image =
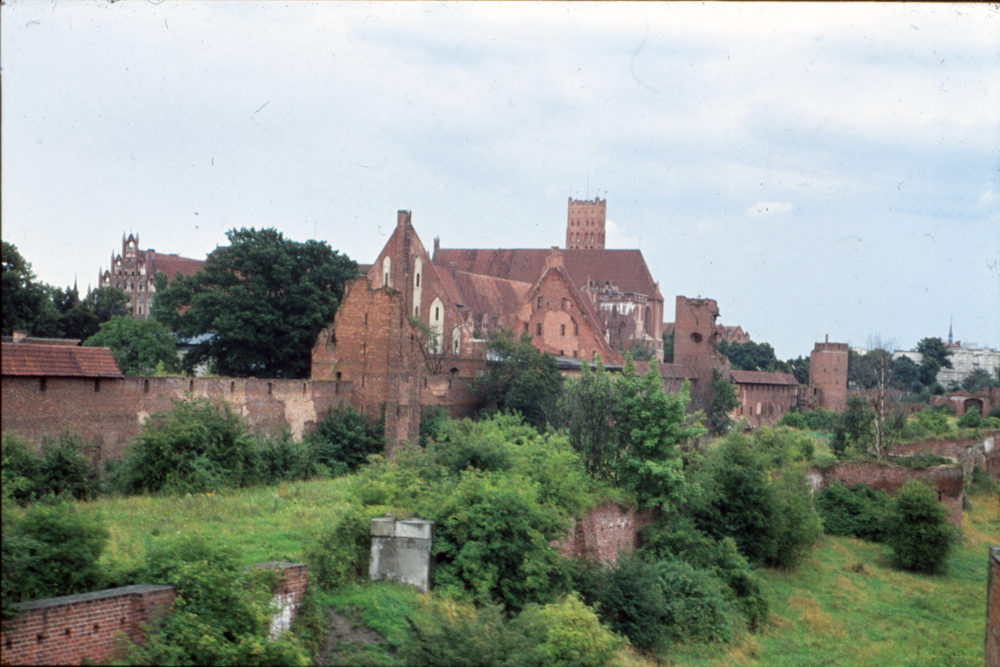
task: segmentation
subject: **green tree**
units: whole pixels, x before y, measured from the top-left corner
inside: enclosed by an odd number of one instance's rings
[[[664,332],[662,336],[663,340],[664,360],[665,363],[673,363],[674,359],[674,331],[672,330],[669,332]]]
[[[178,360],[174,338],[161,324],[153,320],[141,320],[126,316],[115,316],[109,321],[101,324],[97,333],[86,340],[84,346],[110,348],[123,374],[131,376],[151,376],[156,371],[158,364],[162,364],[165,370],[169,372],[176,370],[178,366]]]
[[[156,319],[185,336],[215,334],[190,351],[183,361],[188,369],[209,361],[215,371],[223,375],[289,378],[309,377],[311,362],[311,350],[321,329],[332,321],[346,282],[356,276],[357,266],[355,262],[331,249],[326,243],[312,240],[302,243],[289,240],[274,229],[256,230],[252,228],[228,231],[231,246],[219,248],[210,255],[203,270],[191,276],[180,276],[164,289],[158,284],[153,310]]]
[[[864,399],[859,396],[851,396],[847,401],[846,409],[840,416],[834,432],[834,438],[831,444],[835,454],[842,456],[846,454],[850,448],[857,452],[864,452],[869,446],[872,440],[874,417],[873,413],[868,410]]]
[[[964,390],[971,394],[974,394],[984,387],[991,387],[1000,386],[1000,381],[994,379],[986,369],[980,368],[976,368],[968,375],[963,379],[961,385]]]
[[[327,415],[320,423],[315,432],[308,437],[309,446],[314,461],[326,467],[329,472],[335,475],[353,471],[367,462],[370,455],[385,453],[385,433],[383,420],[378,420],[356,411],[350,407],[329,410]]]
[[[731,413],[739,404],[735,387],[726,377],[714,368],[710,385],[712,400],[707,415],[708,429],[714,435],[724,435],[732,425]]]
[[[517,340],[512,331],[505,328],[487,344],[487,367],[485,373],[473,382],[473,391],[484,405],[502,412],[520,413],[527,422],[539,429],[544,429],[554,409],[562,388],[562,379],[553,357],[543,354],[533,345],[531,336],[526,332]]]
[[[794,359],[789,359],[787,363],[791,370],[788,372],[791,372],[799,383],[805,385],[809,385],[810,362],[810,358],[805,358],[800,355],[800,356]]]
[[[894,363],[891,350],[896,346],[893,341],[883,339],[877,335],[869,338],[868,352],[859,359],[856,367],[858,380],[865,400],[873,415],[873,436],[872,445],[876,459],[883,460],[887,457],[889,450],[905,424],[905,415],[900,411],[898,391],[894,389]]]
[[[897,496],[888,521],[888,532],[886,540],[892,550],[894,563],[900,568],[928,573],[944,572],[955,538],[955,529],[948,523],[946,510],[937,500],[933,489],[915,480],[911,480],[905,484]]]
[[[13,244],[2,241],[2,334],[9,337],[15,330],[38,336],[59,337],[58,314],[53,303],[50,288],[43,283],[36,281],[29,262],[24,259]]]
[[[951,352],[940,337],[927,337],[918,342],[916,350],[923,356],[920,365],[920,378],[922,383],[928,387],[935,383],[938,372],[944,368],[953,368],[950,358]]]
[[[912,391],[915,385],[917,385],[918,393],[921,382],[921,369],[913,360],[905,356],[901,356],[893,360],[892,384],[894,388],[904,391]]]
[[[619,450],[614,420],[617,401],[614,382],[610,373],[605,370],[602,362],[598,359],[592,371],[589,363],[581,363],[581,377],[567,380],[558,404],[557,417],[560,428],[565,429],[571,445],[582,456],[588,475],[601,480],[612,480],[618,470]]]
[[[731,342],[724,339],[718,342],[718,352],[728,357],[734,370],[755,371],[770,371],[778,361],[772,346],[767,342],[757,343],[751,340],[744,343]]]

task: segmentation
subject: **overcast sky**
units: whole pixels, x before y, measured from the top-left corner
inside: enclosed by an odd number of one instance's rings
[[[139,234],[140,247],[202,259],[235,227],[276,227],[294,240],[321,239],[363,264],[374,260],[395,223],[397,209],[408,209],[426,247],[439,235],[443,247],[546,247],[565,244],[567,198],[608,198],[608,248],[641,248],[673,319],[674,295],[715,298],[724,324],[738,324],[786,358],[805,355],[824,337],[862,347],[873,333],[910,349],[924,336],[947,336],[950,317],[957,338],[1000,349],[1000,14],[995,7],[961,4],[495,4],[240,2],[64,2],[7,0],[0,10],[2,85],[2,233],[51,285],[93,285],[128,231]]]

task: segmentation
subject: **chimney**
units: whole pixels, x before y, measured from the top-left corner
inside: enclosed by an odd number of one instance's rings
[[[432,262],[436,260],[436,256],[438,251],[440,247],[440,237],[435,237],[433,241],[433,250],[434,250],[432,258]]]
[[[411,211],[407,210],[399,210],[397,214],[397,228],[406,228],[410,226],[411,222]]]
[[[552,246],[550,253],[546,258],[546,267],[551,268],[563,265],[563,255],[561,249],[557,246]]]
[[[825,339],[825,343],[828,344],[829,342],[829,336],[830,335],[826,334]]]

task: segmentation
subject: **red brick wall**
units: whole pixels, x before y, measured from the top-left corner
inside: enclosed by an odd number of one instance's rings
[[[943,466],[921,470],[891,465],[882,465],[872,462],[841,462],[825,470],[814,468],[809,471],[809,479],[814,488],[819,489],[825,488],[835,481],[839,481],[848,487],[864,484],[876,490],[884,490],[891,495],[895,495],[906,482],[912,479],[926,480],[938,491],[940,502],[948,509],[949,521],[957,528],[961,529],[962,513],[962,501],[964,474],[961,467]]]
[[[810,357],[810,387],[820,389],[820,399],[819,408],[841,412],[846,409],[847,387],[848,345],[844,343],[816,343]]]
[[[985,659],[985,667],[1000,667],[1000,547],[993,545],[990,549],[988,566],[988,585],[986,619]]]
[[[1000,481],[1000,431],[993,430],[985,433],[978,437],[958,440],[931,440],[914,443],[898,444],[892,447],[890,454],[896,456],[911,456],[923,453],[927,453],[937,456],[950,458],[961,464],[965,475],[971,475],[975,466],[981,467],[995,480]]]
[[[174,586],[156,585],[137,585],[77,595],[52,598],[17,605],[20,616],[3,622],[2,652],[0,656],[4,665],[78,665],[84,663],[101,663],[114,657],[120,646],[119,633],[123,633],[131,642],[140,643],[145,640],[143,626],[155,627],[168,614],[176,593]],[[304,596],[308,582],[307,565],[299,563],[267,562],[250,567],[278,570],[281,575],[273,591],[276,600],[286,601],[290,605],[292,621]]]
[[[751,426],[758,427],[775,423],[796,404],[797,396],[797,385],[778,385],[739,383],[737,387],[737,393],[740,403],[733,415],[736,420],[746,419]]]
[[[421,396],[420,400],[421,404],[441,407],[447,410],[451,418],[460,419],[472,416],[478,406],[478,402],[472,392],[472,378],[468,377],[445,375],[436,375],[432,376],[424,375],[422,381]]]
[[[138,434],[141,426],[150,414],[170,410],[173,400],[183,399],[187,394],[226,401],[255,428],[274,433],[288,427],[297,438],[311,430],[330,408],[351,400],[352,384],[323,381],[243,379],[231,378],[126,378],[122,380],[77,378],[46,378],[44,392],[39,378],[4,376],[2,380],[2,431],[17,433],[37,445],[44,437],[53,438],[68,430],[81,435],[95,461],[118,458],[127,446]]]
[[[568,536],[555,544],[564,556],[574,558],[590,558],[602,563],[617,563],[619,553],[629,553],[639,545],[639,531],[657,519],[656,510],[649,509],[637,510],[633,507],[627,510],[613,503],[606,503],[595,508],[580,520],[574,520]]]
[[[719,311],[716,301],[709,299],[689,299],[683,296],[677,296],[675,301],[674,344],[674,363],[688,368],[697,375],[697,380],[692,383],[690,410],[708,409],[711,398],[710,384],[713,368],[723,372],[730,370],[728,359],[718,354],[716,343],[717,332],[716,321]]]
[[[603,249],[605,245],[606,212],[607,200],[602,200],[598,197],[593,200],[576,200],[569,197],[568,206],[566,249]]]
[[[83,664],[85,657],[89,662],[100,663],[113,657],[119,645],[118,634],[122,633],[133,642],[143,642],[142,625],[157,623],[168,611],[176,593],[173,586],[130,586],[85,594],[46,599],[19,605],[20,615],[15,619],[3,621],[2,664],[21,665],[54,664],[67,665]]]

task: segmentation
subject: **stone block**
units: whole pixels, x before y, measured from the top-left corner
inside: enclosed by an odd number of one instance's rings
[[[372,537],[369,573],[371,580],[384,580],[411,585],[425,592],[429,590],[433,568],[432,544],[433,540],[434,523],[417,519],[397,521],[389,517],[382,517],[371,520],[371,533]]]

